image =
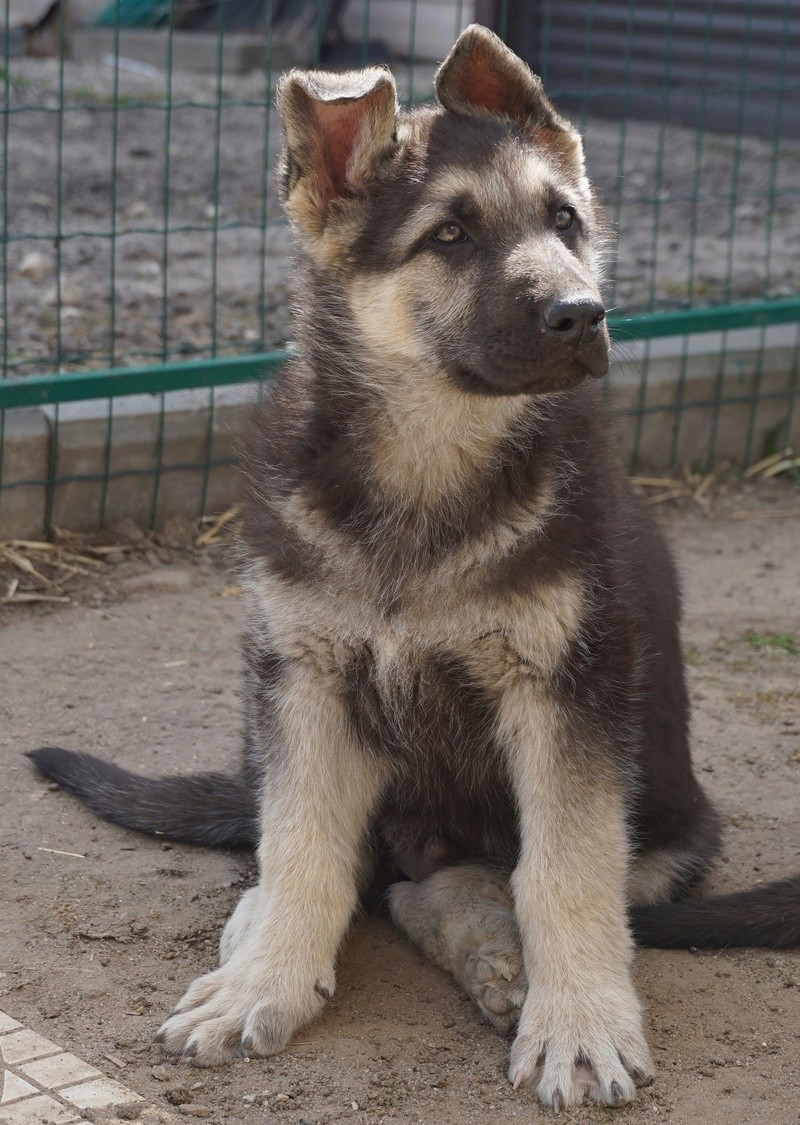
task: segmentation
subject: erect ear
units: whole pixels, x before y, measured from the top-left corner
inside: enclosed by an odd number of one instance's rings
[[[501,117],[517,122],[532,132],[546,129],[550,144],[583,168],[582,146],[579,135],[565,118],[561,117],[543,91],[541,79],[490,30],[474,23],[464,30],[436,74],[435,85],[437,95],[444,108],[456,114]]]
[[[342,74],[292,71],[279,83],[277,98],[285,139],[282,184],[284,199],[291,217],[300,224],[322,231],[331,206],[334,200],[363,195],[382,158],[393,149],[398,108],[395,82],[389,70],[377,67]]]

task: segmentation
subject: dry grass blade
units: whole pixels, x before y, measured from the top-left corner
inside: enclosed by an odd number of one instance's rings
[[[766,475],[764,470],[768,470],[777,463],[784,459],[793,455],[793,450],[789,447],[785,447],[779,451],[768,456],[750,466],[743,474],[744,479],[750,479],[762,475]]]
[[[239,511],[238,506],[234,506],[223,513],[215,519],[211,526],[201,533],[195,540],[195,546],[203,546],[212,543],[217,537],[222,529],[233,520],[238,517]]]
[[[674,489],[680,483],[672,478],[662,478],[643,476],[635,476],[631,478],[633,483],[645,488],[655,488]]]
[[[0,555],[18,569],[44,586],[48,587],[52,585],[52,581],[41,574],[25,556],[21,554],[8,544],[1,546]]]
[[[43,541],[33,541],[21,539],[13,539],[8,541],[8,546],[15,548],[26,550],[32,550],[49,553],[58,550],[57,545]]]
[[[703,478],[693,494],[693,499],[697,501],[701,500],[712,484],[714,479],[714,473],[710,473],[705,477]]]
[[[691,495],[689,491],[684,487],[677,487],[671,491],[651,496],[646,499],[646,503],[650,506],[652,506],[683,497]]]
[[[63,572],[59,574],[56,589],[61,589],[78,574],[89,575],[91,572],[78,568],[72,568],[67,566],[67,564],[63,564]]]
[[[137,550],[137,546],[133,544],[93,545],[83,544],[81,550],[90,555],[97,555],[101,559],[110,554],[125,553],[131,552]]]
[[[10,597],[7,596],[0,600],[0,604],[7,605],[41,603],[59,603],[72,604],[72,599],[67,596],[50,595],[20,592]]]
[[[5,546],[14,550],[23,551],[23,550],[55,556],[62,559],[67,559],[96,567],[103,566],[98,560],[85,555],[70,551],[56,544],[35,541],[19,540],[9,540]]]
[[[59,549],[57,553],[59,558],[67,560],[72,563],[76,563],[102,569],[103,563],[99,560],[91,557],[85,554]]]
[[[79,557],[67,553],[57,557],[52,560],[52,565],[62,570],[68,571],[71,575],[78,574],[91,577],[97,577],[97,572],[88,569],[84,566],[78,564],[72,560]],[[95,566],[100,565],[94,560],[88,560]],[[63,577],[59,574],[58,581],[63,581]]]
[[[796,469],[800,467],[800,456],[791,456],[779,461],[761,472],[761,479],[767,479],[776,476],[792,469]]]

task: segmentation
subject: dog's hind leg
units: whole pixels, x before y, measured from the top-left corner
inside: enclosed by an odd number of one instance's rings
[[[419,883],[408,881],[394,884],[389,891],[391,915],[395,923],[429,959],[450,973],[469,995],[485,1018],[501,1031],[508,1032],[516,1026],[527,989],[521,942],[515,919],[507,874],[486,865],[476,863],[442,868]]]

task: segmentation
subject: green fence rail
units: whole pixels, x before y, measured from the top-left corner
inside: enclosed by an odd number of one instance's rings
[[[87,527],[127,513],[153,524],[182,509],[193,515],[224,501],[230,490],[241,398],[222,388],[265,380],[283,363],[290,339],[291,243],[271,184],[280,137],[273,106],[274,78],[287,65],[353,66],[388,59],[407,103],[429,96],[434,68],[461,27],[476,19],[493,27],[541,73],[553,97],[583,129],[590,171],[617,233],[606,293],[618,355],[609,393],[620,422],[620,448],[633,465],[749,463],[776,446],[798,441],[800,336],[800,0],[558,0],[530,0],[320,0],[258,3],[112,0],[95,27],[71,23],[66,3],[56,4],[41,27],[15,26],[11,0],[0,0],[2,28],[0,183],[0,532],[59,521]],[[135,7],[139,26],[125,26]]]
[[[38,376],[0,382],[0,409],[100,399],[266,381],[283,366],[287,358],[286,350],[259,354],[106,370]],[[715,333],[781,324],[791,324],[800,322],[800,297],[769,302],[648,314],[630,317],[611,317],[608,322],[613,341],[631,342],[704,333]]]

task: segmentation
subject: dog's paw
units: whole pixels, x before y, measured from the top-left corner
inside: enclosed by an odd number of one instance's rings
[[[473,951],[467,958],[464,975],[464,983],[468,993],[484,1017],[497,1028],[505,1033],[517,1026],[526,995],[527,981],[522,960],[521,948],[515,947],[508,950],[500,950],[491,945],[484,945]]]
[[[200,1066],[220,1065],[237,1056],[258,1057],[271,1055],[283,1049],[297,1030],[318,1016],[334,989],[333,972],[303,980],[294,967],[287,967],[285,972],[265,972],[256,959],[233,956],[224,966],[197,979],[154,1037],[166,1050]]]
[[[615,1107],[625,1105],[634,1098],[637,1086],[650,1085],[654,1076],[654,1065],[642,1030],[639,1006],[633,991],[624,989],[607,994],[576,997],[530,995],[523,1010],[518,1034],[511,1051],[509,1078],[515,1088],[525,1084],[534,1084],[541,1103],[557,1110],[579,1104],[587,1095],[596,1102]]]

